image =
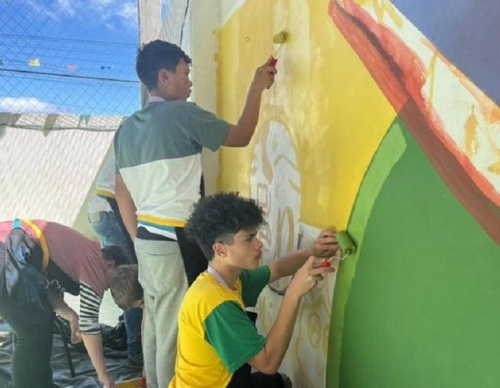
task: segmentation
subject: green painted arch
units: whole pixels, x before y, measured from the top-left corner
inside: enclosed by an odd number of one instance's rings
[[[344,262],[339,272],[332,314],[329,343],[327,386],[347,388],[368,387],[400,388],[427,387],[495,387],[500,379],[500,369],[496,365],[500,355],[500,308],[500,249],[459,202],[443,182],[411,135],[400,121],[396,120],[386,135],[369,168],[360,189],[351,217],[348,230],[358,245],[357,255]]]

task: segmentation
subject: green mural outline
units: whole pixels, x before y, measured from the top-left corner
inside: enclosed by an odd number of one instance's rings
[[[418,143],[402,122],[398,121],[399,133],[404,137],[406,149],[376,192],[367,191],[363,181],[351,218],[349,231],[354,235],[360,249],[355,261],[342,263],[347,270],[337,288],[342,300],[334,302],[333,322],[340,317],[341,330],[332,334],[329,343],[329,367],[329,373],[335,373],[327,386],[346,387],[382,387],[389,388],[452,387],[463,388],[483,386],[493,387],[498,385],[500,374],[497,363],[500,346],[500,330],[498,330],[500,297],[500,248],[461,203],[446,184]],[[393,152],[388,135],[378,149],[374,162],[385,152]],[[364,180],[376,180],[376,170],[371,165]],[[362,242],[356,237],[361,227]],[[357,206],[368,203],[371,207]]]
[[[398,118],[396,117],[383,138],[364,176],[354,204],[348,224],[348,232],[358,248],[355,254],[342,262],[337,275],[332,309],[328,349],[326,382],[328,387],[340,387],[340,368],[342,337],[345,315],[345,308],[348,302],[351,285],[356,273],[356,267],[362,247],[364,231],[377,196],[392,169],[403,155],[406,148],[406,142],[402,133],[402,129]],[[371,195],[361,195],[366,192]]]

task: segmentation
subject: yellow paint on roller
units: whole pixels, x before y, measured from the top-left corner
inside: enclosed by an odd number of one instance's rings
[[[277,44],[281,44],[285,43],[288,37],[288,33],[286,31],[282,31],[273,36],[273,43]]]
[[[273,56],[273,57],[270,62],[270,66],[275,66],[277,62],[277,55],[279,51],[282,46],[286,41],[289,34],[285,31],[281,31],[280,33],[276,34],[273,38],[273,43],[278,44],[280,44],[279,45]]]

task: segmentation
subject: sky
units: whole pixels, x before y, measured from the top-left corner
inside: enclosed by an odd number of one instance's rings
[[[60,113],[102,115],[127,115],[140,108],[140,84],[135,73],[135,57],[138,45],[138,27],[137,4],[136,0],[0,0],[0,112]]]

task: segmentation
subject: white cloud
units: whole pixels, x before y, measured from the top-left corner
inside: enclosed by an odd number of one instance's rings
[[[69,16],[73,16],[76,14],[76,10],[74,4],[71,0],[57,0],[57,6],[59,11],[68,14]]]
[[[130,25],[130,22],[137,24],[137,2],[133,1],[101,0],[91,0],[94,4],[95,7],[99,10],[102,20],[109,21],[113,19],[118,18],[126,25]]]
[[[113,24],[120,23],[129,26],[131,22],[135,22],[134,28],[137,21],[137,1],[133,0],[58,0],[49,6],[40,6],[36,0],[25,0],[23,1],[38,13],[42,13],[54,20],[59,20],[65,17],[86,17],[90,14],[109,28],[114,29],[119,26]]]
[[[80,0],[76,1],[81,7],[91,8],[92,12],[99,16],[103,22],[109,22],[112,20],[117,18],[127,25],[132,21],[137,22],[137,2],[128,0],[127,1],[119,0]]]
[[[127,22],[134,21],[132,22],[137,22],[138,16],[137,7],[136,3],[125,3],[121,5],[122,6],[118,9],[117,14],[120,16]]]
[[[43,14],[51,19],[55,20],[59,19],[57,17],[51,9],[47,7],[36,4],[36,0],[26,0],[26,4],[30,7],[38,14]]]
[[[121,3],[121,1],[117,0],[89,0],[88,3],[90,3],[92,7],[93,6],[101,8],[105,8],[110,6],[115,7]]]
[[[0,97],[0,112],[25,113],[60,113],[60,109],[56,105],[45,102],[38,99],[34,97],[21,97],[17,98],[11,97]]]

